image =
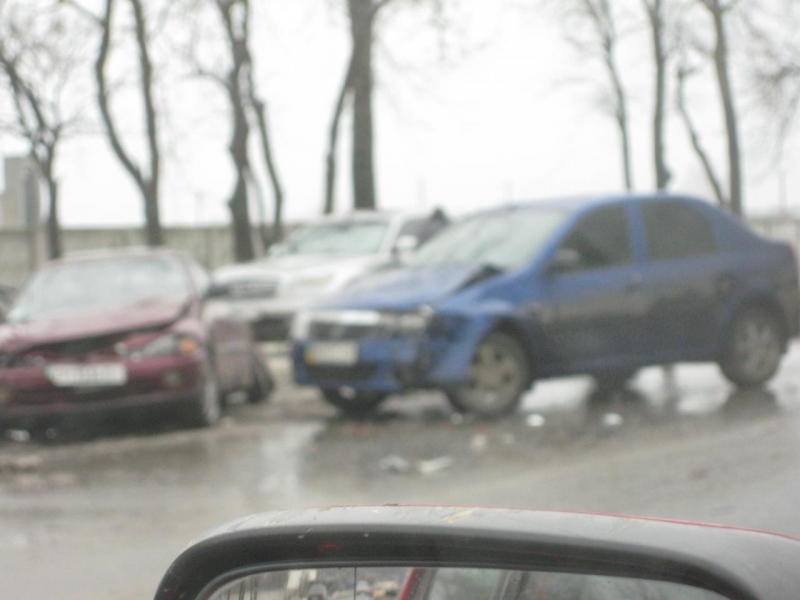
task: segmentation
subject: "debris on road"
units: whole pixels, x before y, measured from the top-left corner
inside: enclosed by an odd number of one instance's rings
[[[418,471],[423,475],[430,475],[449,468],[454,464],[453,458],[449,456],[445,456],[437,458],[418,462]]]
[[[30,434],[27,430],[17,429],[6,430],[6,437],[12,441],[20,443],[24,443],[30,441]]]
[[[0,471],[22,472],[26,472],[38,470],[42,464],[42,460],[40,456],[34,454],[14,457],[1,461],[0,462]]]
[[[529,415],[526,419],[526,423],[529,427],[534,428],[539,428],[545,426],[545,418],[541,414],[535,413]]]
[[[478,433],[473,436],[470,442],[470,447],[473,452],[477,453],[481,453],[485,451],[488,443],[488,439],[487,435],[482,433]]]
[[[411,466],[408,460],[398,455],[390,455],[381,459],[378,463],[379,468],[384,472],[399,473],[403,473],[408,472]]]
[[[621,426],[623,423],[623,418],[620,414],[616,413],[605,413],[602,418],[602,425],[607,428],[615,428]]]

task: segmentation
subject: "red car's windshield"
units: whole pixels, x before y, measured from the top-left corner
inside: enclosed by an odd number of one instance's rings
[[[184,297],[190,293],[190,286],[185,269],[178,259],[163,257],[140,257],[109,260],[90,260],[61,264],[39,271],[25,287],[16,300],[7,318],[12,322],[40,320],[111,307],[131,304],[158,297]]]

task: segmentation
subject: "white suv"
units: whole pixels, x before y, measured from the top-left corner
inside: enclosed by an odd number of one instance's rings
[[[344,288],[366,273],[397,260],[400,255],[413,250],[447,225],[448,220],[440,210],[429,215],[361,212],[323,218],[296,231],[281,244],[273,246],[265,258],[244,264],[226,266],[217,270],[214,276],[217,297],[228,301],[236,316],[251,323],[258,341],[282,341],[288,339],[291,321],[295,313]]]

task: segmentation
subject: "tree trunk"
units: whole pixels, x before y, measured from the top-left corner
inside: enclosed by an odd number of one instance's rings
[[[668,58],[664,46],[664,25],[663,4],[662,0],[652,0],[652,5],[648,0],[644,0],[650,22],[651,28],[655,69],[655,92],[653,122],[653,153],[656,190],[662,191],[667,189],[671,175],[666,161],[665,138],[665,121],[667,90],[667,64]]]
[[[633,174],[632,167],[631,150],[627,96],[620,77],[613,54],[613,49],[609,49],[606,61],[607,67],[614,91],[616,104],[616,118],[620,132],[623,170],[625,189],[629,192],[633,190]]]
[[[373,152],[373,112],[372,101],[373,83],[372,60],[372,32],[374,15],[372,0],[348,0],[353,44],[353,68],[351,85],[353,96],[353,153],[352,168],[353,176],[354,208],[358,210],[375,210],[376,204]]]
[[[115,155],[132,179],[139,190],[144,204],[147,244],[153,246],[163,245],[163,235],[159,214],[158,182],[160,175],[160,150],[158,140],[158,126],[152,85],[153,70],[149,55],[148,40],[143,6],[139,0],[130,0],[134,16],[136,41],[139,54],[139,73],[141,80],[141,96],[145,112],[150,168],[150,173],[145,175],[128,150],[124,147],[111,112],[110,103],[110,93],[105,68],[110,55],[113,23],[114,0],[106,0],[104,13],[99,22],[102,28],[100,43],[94,67],[95,80],[97,85],[97,101],[100,114],[109,142]]]
[[[153,86],[153,68],[149,52],[149,41],[147,31],[147,24],[142,0],[130,0],[134,16],[136,37],[139,54],[139,61],[142,99],[145,115],[149,164],[149,173],[143,185],[143,192],[145,208],[146,234],[148,246],[162,246],[164,242],[159,210],[160,150]]]
[[[233,133],[229,150],[236,174],[236,183],[229,204],[232,217],[232,226],[234,237],[234,249],[236,260],[240,262],[252,260],[254,256],[248,199],[247,174],[249,169],[248,150],[249,127],[238,85],[238,69],[231,73],[229,80],[229,90],[233,120]]]
[[[270,243],[280,242],[283,237],[283,211],[284,195],[283,188],[278,175],[272,151],[266,113],[266,104],[255,96],[254,88],[251,83],[251,103],[255,114],[260,135],[262,153],[272,187],[274,200],[272,233]]]
[[[339,127],[347,95],[351,88],[351,83],[355,52],[355,42],[354,48],[350,58],[344,80],[340,89],[329,131],[328,146],[326,157],[325,195],[324,208],[324,214],[331,214],[334,210],[337,147]]]
[[[51,173],[47,174],[46,179],[49,201],[49,211],[46,226],[47,236],[48,258],[55,259],[62,257],[62,248],[60,226],[59,222],[58,185]]]
[[[724,114],[727,137],[729,172],[729,188],[730,208],[736,215],[743,215],[742,159],[740,149],[738,126],[738,117],[735,104],[728,62],[728,47],[725,18],[725,9],[719,0],[707,0],[707,6],[712,13],[716,35],[716,44],[714,56],[715,68]]]
[[[145,229],[147,245],[154,247],[164,245],[163,230],[160,222],[159,207],[158,181],[150,180],[145,182],[143,193],[144,197]]]

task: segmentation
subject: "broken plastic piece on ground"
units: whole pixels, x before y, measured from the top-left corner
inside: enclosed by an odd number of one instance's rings
[[[623,418],[620,414],[616,413],[607,413],[603,415],[602,424],[606,427],[617,427],[623,425]]]
[[[381,459],[378,463],[379,468],[383,471],[389,472],[400,473],[406,472],[410,469],[410,465],[409,461],[402,457],[397,455],[390,455]]]
[[[454,464],[453,458],[449,456],[445,456],[437,458],[418,462],[418,468],[419,472],[424,475],[432,474],[446,469],[450,467]]]
[[[478,433],[473,436],[470,442],[470,447],[472,451],[478,453],[482,452],[486,449],[488,442],[488,437],[482,433]]]
[[[530,415],[526,419],[526,423],[529,427],[536,428],[543,427],[545,424],[545,418],[540,414],[535,413]]]
[[[11,429],[6,432],[6,436],[13,441],[22,443],[30,441],[30,434],[27,430],[17,429]]]

